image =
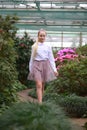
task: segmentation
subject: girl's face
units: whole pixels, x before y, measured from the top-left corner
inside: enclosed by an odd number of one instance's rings
[[[46,32],[44,31],[40,31],[38,34],[38,41],[42,43],[45,41],[46,36]]]

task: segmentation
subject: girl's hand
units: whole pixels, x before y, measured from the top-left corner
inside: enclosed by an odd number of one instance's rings
[[[53,73],[55,74],[56,78],[59,74],[57,71]]]

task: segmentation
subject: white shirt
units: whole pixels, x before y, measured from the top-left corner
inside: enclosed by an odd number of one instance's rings
[[[58,72],[57,71],[54,59],[53,52],[52,53],[52,48],[44,42],[45,43],[38,43],[38,46],[37,53],[34,59],[33,59],[32,55],[34,54],[32,53],[31,52],[31,56],[29,64],[29,69],[31,72],[32,63],[33,65],[33,60],[41,61],[42,60],[47,60],[47,58],[50,62],[52,69],[53,67],[54,72]],[[33,50],[32,51],[33,53]]]

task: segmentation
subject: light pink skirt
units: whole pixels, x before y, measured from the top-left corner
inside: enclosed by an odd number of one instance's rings
[[[28,74],[28,78],[26,79],[31,80],[37,81],[38,80],[44,82],[48,82],[56,79],[56,77],[52,68],[50,64],[49,60],[44,60],[40,61],[34,60],[33,63],[31,72]]]

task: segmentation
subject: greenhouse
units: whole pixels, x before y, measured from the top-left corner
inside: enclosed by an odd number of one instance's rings
[[[87,130],[87,0],[0,0],[0,130]]]
[[[0,3],[0,15],[6,16],[7,15],[12,15],[14,14],[18,16],[19,18],[18,24],[17,22],[16,25],[18,28],[18,34],[21,35],[25,31],[29,32],[30,35],[35,38],[36,36],[37,30],[39,30],[41,28],[46,29],[48,33],[47,42],[51,42],[52,46],[54,47],[58,46],[59,47],[70,47],[79,46],[79,44],[84,45],[86,44],[87,38],[87,2],[86,0],[80,1],[82,0],[72,0],[74,1],[66,0],[43,0],[3,0],[3,1],[1,0]]]

